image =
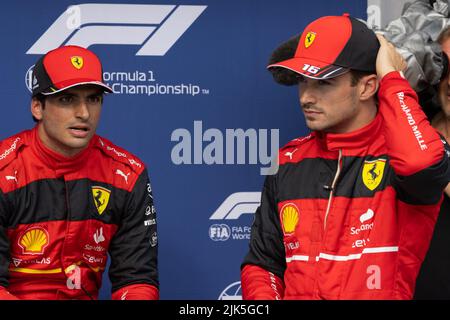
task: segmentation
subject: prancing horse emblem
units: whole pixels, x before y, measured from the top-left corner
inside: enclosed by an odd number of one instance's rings
[[[74,56],[72,57],[71,58],[71,62],[74,67],[79,70],[80,69],[83,67],[84,63],[84,61],[82,57],[78,56]]]
[[[364,184],[368,189],[372,191],[378,187],[382,180],[384,172],[386,161],[387,160],[383,159],[371,160],[373,161],[366,160],[363,167],[362,174],[362,179]]]
[[[103,187],[99,186],[92,186],[92,192],[94,200],[95,205],[100,216],[103,212],[104,212],[108,204],[110,197],[110,195],[111,191]]]

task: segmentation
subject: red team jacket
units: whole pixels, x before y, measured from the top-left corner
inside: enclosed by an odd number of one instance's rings
[[[158,299],[157,246],[156,220],[151,189],[146,169],[140,160],[107,140],[95,135],[87,148],[73,158],[66,158],[45,147],[40,140],[36,127],[0,142],[0,299],[16,298],[23,299],[96,299],[109,252],[111,259],[109,274],[112,284],[112,299]]]
[[[444,153],[443,141],[430,125],[418,104],[416,94],[398,72],[391,72],[381,80],[379,94],[379,113],[371,123],[357,131],[345,134],[321,134],[315,132],[305,138],[293,140],[278,152],[280,164],[277,174],[266,178],[260,206],[255,214],[249,250],[242,266],[242,290],[244,299],[411,299],[419,269],[427,251],[442,199],[442,191],[449,180],[448,160]]]

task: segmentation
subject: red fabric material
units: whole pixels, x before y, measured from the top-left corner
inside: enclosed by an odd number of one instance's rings
[[[93,53],[83,48],[75,46],[66,46],[66,47],[51,51],[45,56],[43,63],[47,72],[55,87],[59,89],[81,82],[97,81],[102,83],[102,70],[100,61]],[[78,65],[71,60],[74,58],[78,58],[80,65]]]
[[[151,285],[145,284],[134,284],[127,286],[123,287],[116,291],[112,293],[112,299],[115,300],[159,300],[159,290],[155,287]]]
[[[379,113],[371,123],[353,132],[343,134],[323,133],[313,132],[307,137],[295,139],[281,149],[279,155],[279,164],[283,165],[287,163],[297,163],[309,158],[318,158],[334,160],[337,158],[337,151],[342,150],[344,156],[361,156],[368,145],[372,146],[372,150],[379,150],[384,148],[385,140],[380,138],[379,134],[382,130],[384,123],[381,115]],[[314,139],[318,142],[313,143]]]
[[[14,146],[14,152],[25,145],[32,146],[25,151],[23,157],[26,157],[25,166],[40,166],[40,170],[27,170],[30,174],[24,179],[18,179],[17,183],[13,184],[6,181],[0,181],[2,190],[5,193],[21,188],[32,182],[45,178],[46,179],[57,178],[64,176],[65,181],[87,178],[97,181],[104,182],[125,190],[130,192],[140,173],[144,170],[144,166],[140,159],[132,155],[125,150],[113,144],[105,138],[95,135],[90,142],[87,148],[75,156],[70,158],[65,157],[53,151],[45,146],[38,137],[37,125],[34,129],[25,131],[4,141],[5,147]],[[127,174],[130,168],[132,170],[127,180],[123,179],[116,175],[106,174],[104,168],[108,165],[107,161],[113,162],[115,159],[123,164],[116,167]],[[15,154],[12,152],[0,160],[0,167],[2,167],[2,160],[6,164],[14,159]],[[89,159],[92,166],[88,168],[85,167]],[[14,177],[14,170],[6,173]],[[108,156],[106,161],[102,154],[107,154]],[[96,152],[99,148],[102,152]]]
[[[284,292],[284,285],[282,280],[274,274],[254,265],[247,265],[242,269],[241,276],[242,295],[244,300],[279,300],[283,298]]]
[[[418,103],[417,95],[409,85],[406,79],[400,76],[399,72],[391,72],[383,77],[380,84],[379,97],[380,103],[379,110],[384,119],[384,128],[385,136],[390,138],[385,140],[391,160],[391,164],[397,174],[405,176],[411,175],[427,167],[429,167],[441,160],[444,151],[444,147],[436,130],[430,124]]]
[[[0,300],[19,300],[18,298],[7,291],[5,287],[0,286]]]

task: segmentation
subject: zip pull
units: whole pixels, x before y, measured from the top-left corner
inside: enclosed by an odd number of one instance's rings
[[[324,186],[324,188],[329,188],[330,192],[331,191],[329,196],[326,213],[324,219],[324,229],[325,231],[327,219],[331,206],[332,199],[334,194],[336,184],[338,179],[341,172],[342,153],[342,149],[339,149],[338,162],[337,166],[337,170],[331,186]]]

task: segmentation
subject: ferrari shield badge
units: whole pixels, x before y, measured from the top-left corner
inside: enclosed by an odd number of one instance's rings
[[[379,159],[370,161],[365,160],[362,172],[362,179],[364,184],[368,189],[372,191],[379,186],[382,180],[384,172],[386,161],[385,159]]]
[[[95,205],[100,216],[103,213],[107,206],[110,198],[110,195],[111,191],[107,189],[100,186],[92,186],[92,192],[94,200]]]
[[[307,48],[314,42],[316,35],[316,33],[312,32],[308,32],[305,38],[304,43],[305,47]]]
[[[73,66],[77,69],[81,69],[83,66],[83,62],[84,64],[83,58],[79,56],[74,56],[72,57],[71,58],[71,62]]]

